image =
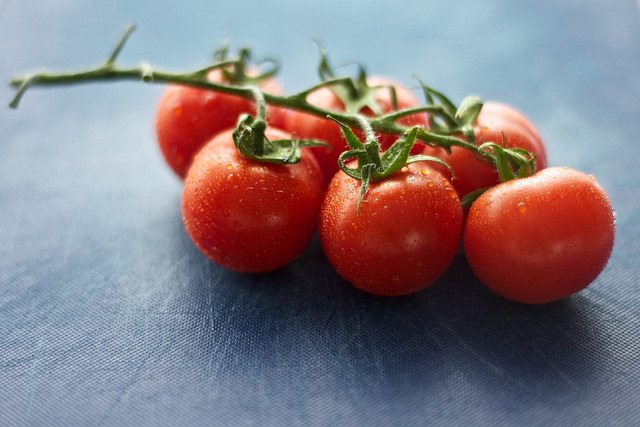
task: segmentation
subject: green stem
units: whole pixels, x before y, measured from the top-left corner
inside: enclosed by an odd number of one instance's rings
[[[210,81],[207,76],[212,69],[227,67],[244,67],[248,55],[245,51],[236,60],[227,60],[222,57],[220,61],[208,66],[191,72],[177,73],[158,70],[146,64],[130,68],[122,68],[116,65],[117,58],[134,29],[133,25],[129,26],[105,62],[97,67],[85,71],[70,73],[37,73],[11,80],[11,85],[16,88],[16,93],[10,104],[11,108],[17,108],[19,103],[27,89],[34,86],[47,86],[77,84],[98,81],[131,80],[152,83],[166,83],[184,85],[229,94],[256,101],[258,105],[258,120],[264,120],[266,104],[282,107],[307,113],[321,117],[330,117],[348,126],[363,129],[368,140],[375,140],[374,132],[401,135],[409,128],[396,124],[396,120],[407,115],[424,112],[440,117],[449,125],[455,123],[452,115],[453,105],[440,93],[423,85],[427,99],[431,102],[434,96],[444,101],[442,105],[430,105],[418,108],[397,111],[369,118],[358,114],[328,110],[309,103],[306,98],[312,92],[320,88],[340,85],[349,90],[355,90],[355,84],[352,78],[331,78],[305,90],[289,96],[272,94],[261,90],[255,86],[224,84]],[[446,134],[433,132],[421,127],[417,132],[417,139],[433,146],[438,146],[450,151],[451,147],[455,146],[470,150],[476,156],[495,164],[495,158],[478,148],[475,143],[456,138]]]

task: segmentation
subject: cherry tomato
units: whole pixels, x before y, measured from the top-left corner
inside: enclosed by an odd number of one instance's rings
[[[482,283],[500,295],[512,300],[527,303],[544,303],[564,298],[586,287],[599,275],[608,261],[614,241],[615,228],[613,210],[605,192],[592,176],[571,169],[554,167],[542,170],[530,177],[505,182],[487,191],[474,202],[469,212],[464,233],[464,248],[469,264]]]
[[[160,148],[166,161],[179,177],[184,179],[194,156],[203,145],[217,133],[235,125],[240,114],[244,113],[255,114],[255,103],[245,98],[186,86],[172,85],[166,91],[159,102],[156,117],[156,134]],[[267,121],[273,126],[283,128],[287,113],[285,109],[269,107],[267,111]],[[283,92],[277,81],[272,78],[264,82],[262,89],[268,92],[279,94]],[[220,70],[214,70],[208,75],[211,81],[221,83],[226,82]]]
[[[338,156],[349,148],[338,124],[330,120],[301,112],[294,111],[287,117],[285,129],[299,138],[308,139],[317,139],[327,142],[332,148],[319,147],[312,148],[320,164],[327,184],[338,170]],[[419,107],[420,103],[410,91],[401,85],[387,78],[372,76],[367,81],[370,86],[385,85],[392,85],[395,90],[398,110]],[[329,88],[324,87],[309,94],[307,99],[309,103],[328,110],[339,111],[344,111],[344,105],[333,93]],[[382,112],[387,113],[393,111],[393,105],[391,91],[387,88],[379,88],[374,95]],[[406,126],[421,125],[427,127],[427,114],[414,114],[400,119],[398,123]],[[399,137],[395,135],[379,135],[379,142],[382,150],[389,147]],[[366,107],[361,113],[370,116],[374,114]],[[362,138],[362,132],[356,130],[355,134]],[[417,149],[418,153],[422,147]]]
[[[505,144],[509,148],[522,148],[536,155],[536,166],[538,171],[547,167],[547,158],[546,151],[543,141],[534,125],[522,114],[508,105],[489,101],[484,104],[474,126],[474,133],[477,146],[487,142],[491,142],[501,145]],[[462,198],[472,191],[497,185],[500,181],[497,173],[491,164],[478,159],[468,150],[458,147],[452,147],[452,153],[448,154],[444,149],[426,146],[423,153],[443,159],[453,170],[455,177],[451,181],[459,195]],[[446,178],[451,179],[451,173],[445,168],[441,166],[436,167]]]
[[[241,156],[234,145],[231,129],[219,134],[206,144],[195,157],[186,179],[182,197],[182,214],[186,230],[197,247],[210,258],[224,267],[243,272],[266,272],[286,265],[298,256],[307,246],[315,232],[324,189],[321,173],[316,159],[310,151],[303,149],[301,161],[295,164],[285,165],[252,161]],[[270,140],[291,139],[290,135],[276,129],[268,128],[265,134]]]
[[[391,296],[407,294],[423,289],[438,278],[450,265],[458,249],[463,222],[460,201],[451,184],[440,174],[423,162],[409,164],[386,180],[371,183],[361,204],[359,216],[356,209],[361,182],[340,171],[336,173],[327,190],[321,210],[319,222],[319,232],[321,243],[327,257],[338,273],[357,288],[379,296]]]

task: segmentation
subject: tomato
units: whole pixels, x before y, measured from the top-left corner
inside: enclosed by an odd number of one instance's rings
[[[303,139],[317,139],[327,142],[332,148],[320,147],[312,148],[320,164],[327,184],[338,170],[338,158],[341,153],[349,148],[343,136],[339,125],[330,120],[302,112],[294,111],[286,119],[285,129],[296,136]],[[420,106],[419,101],[410,91],[401,85],[387,78],[374,76],[367,79],[367,83],[371,86],[382,85],[391,85],[395,88],[397,105],[398,109],[416,108]],[[309,94],[307,99],[309,103],[328,110],[344,112],[344,105],[333,93],[329,88],[323,87]],[[391,92],[388,88],[379,88],[375,94],[375,98],[381,110],[385,113],[393,111]],[[420,125],[427,127],[427,115],[422,113],[408,116],[401,119],[397,123],[407,126]],[[382,150],[388,148],[399,137],[395,135],[384,135],[379,135],[379,142]],[[374,114],[366,107],[362,113],[370,116]],[[355,132],[362,139],[362,132]]]
[[[523,115],[512,107],[504,104],[489,101],[484,104],[474,126],[474,133],[477,146],[487,142],[491,142],[501,145],[505,144],[508,148],[522,148],[536,155],[536,167],[538,171],[547,167],[547,157],[544,143],[539,133],[532,123]],[[448,154],[444,149],[426,146],[423,153],[443,159],[453,170],[455,177],[451,181],[461,198],[473,191],[494,186],[500,182],[495,168],[487,162],[477,159],[469,150],[458,147],[452,147],[452,153]],[[451,180],[451,174],[445,167],[437,166],[438,170],[447,178]]]
[[[385,180],[370,183],[361,205],[359,216],[356,209],[361,182],[340,171],[336,173],[327,190],[321,210],[319,222],[319,233],[322,246],[328,259],[339,274],[357,288],[379,296],[393,296],[407,294],[423,289],[438,278],[450,265],[458,249],[463,222],[460,201],[451,184],[440,174],[424,163],[418,162],[409,165]]]
[[[240,114],[244,113],[255,114],[255,102],[238,96],[185,86],[172,85],[165,92],[159,102],[156,117],[156,133],[159,145],[165,160],[178,176],[184,179],[194,156],[203,145],[217,133],[228,128],[235,126]],[[283,128],[287,111],[281,108],[268,108],[267,121],[273,126]],[[263,82],[262,89],[268,92],[279,94],[283,91],[277,81],[272,78]],[[226,82],[220,70],[214,70],[208,75],[211,81],[221,83]]]
[[[197,247],[212,260],[227,268],[243,272],[267,272],[281,267],[292,261],[305,249],[315,232],[324,189],[321,173],[316,159],[310,151],[303,149],[301,161],[295,164],[285,165],[252,161],[241,156],[234,145],[232,137],[233,128],[219,134],[207,143],[195,157],[186,179],[182,197],[182,214],[186,230]],[[276,129],[268,128],[264,134],[271,140],[292,138],[288,134]]]
[[[571,169],[554,167],[542,170],[530,177],[505,182],[487,191],[474,202],[469,212],[464,233],[464,248],[469,264],[482,283],[500,295],[512,300],[527,303],[544,303],[564,298],[586,287],[599,275],[608,261],[614,241],[615,227],[613,211],[606,193],[593,177]]]

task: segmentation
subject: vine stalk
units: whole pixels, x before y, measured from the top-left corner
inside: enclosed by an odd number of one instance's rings
[[[415,129],[415,138],[429,145],[441,147],[448,151],[455,146],[469,150],[478,158],[490,162],[495,166],[499,163],[493,150],[480,149],[473,138],[472,124],[482,105],[478,97],[468,97],[458,109],[443,95],[420,82],[429,104],[416,108],[393,111],[387,114],[367,116],[351,112],[328,110],[309,103],[306,96],[323,87],[357,93],[358,84],[366,83],[363,69],[357,82],[348,77],[334,77],[332,72],[325,72],[323,82],[291,95],[278,95],[261,90],[256,85],[219,83],[209,80],[209,72],[219,69],[226,73],[230,67],[236,72],[243,73],[245,62],[249,55],[245,48],[236,59],[226,59],[227,50],[218,56],[216,62],[191,72],[171,72],[159,70],[145,63],[136,67],[122,68],[116,64],[119,55],[135,27],[129,25],[104,63],[88,70],[69,73],[34,73],[11,80],[11,85],[16,88],[15,96],[9,104],[11,108],[17,108],[26,90],[32,87],[76,84],[99,81],[130,80],[152,83],[165,83],[182,85],[229,94],[256,101],[258,111],[263,116],[267,104],[304,112],[316,116],[330,118],[347,126],[364,130],[368,139],[374,138],[374,132],[389,134],[406,135]],[[400,118],[422,112],[429,113],[432,118],[431,130],[422,127],[408,128],[395,123]],[[437,125],[433,117],[440,117],[445,125]],[[324,53],[321,66],[328,67]],[[464,134],[466,138],[457,138],[454,134]],[[265,77],[274,74],[272,69]],[[442,102],[435,104],[434,97]],[[253,125],[245,121],[245,125]],[[246,79],[251,82],[256,79]]]

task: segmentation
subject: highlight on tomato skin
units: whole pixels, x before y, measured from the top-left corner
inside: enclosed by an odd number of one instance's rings
[[[604,190],[592,176],[567,168],[551,167],[538,172],[530,177],[505,182],[487,191],[474,202],[467,217],[463,239],[465,253],[470,266],[482,283],[501,296],[518,302],[534,304],[545,303],[565,298],[583,289],[595,280],[605,267],[612,251],[615,234],[615,221],[612,206]]]
[[[241,272],[256,273],[271,271],[286,265],[295,259],[308,245],[316,230],[318,215],[324,191],[322,176],[316,159],[310,151],[303,149],[300,163],[286,165],[253,161],[241,156],[233,143],[232,136],[233,128],[219,134],[206,144],[196,156],[185,181],[182,199],[182,212],[185,229],[198,249],[215,262],[227,268]],[[271,140],[292,138],[281,130],[268,128],[264,134]]]
[[[410,294],[425,288],[444,273],[456,255],[460,240],[463,222],[460,201],[451,184],[427,163],[417,162],[409,165],[385,180],[371,183],[362,202],[360,216],[356,208],[359,196],[360,182],[341,171],[336,174],[328,187],[321,210],[319,222],[319,232],[321,244],[328,259],[338,273],[355,287],[378,296],[394,296]]]
[[[184,179],[194,156],[204,144],[216,134],[235,125],[240,115],[246,113],[255,115],[256,109],[253,101],[238,96],[186,86],[170,85],[159,100],[155,120],[155,130],[159,146],[167,163],[180,178]],[[278,107],[267,107],[267,120],[271,126],[280,128],[284,126],[288,110]],[[276,79],[270,78],[262,82],[261,89],[274,94],[282,94],[282,88]],[[218,83],[227,83],[219,69],[209,72],[209,80]]]
[[[522,148],[536,155],[536,169],[540,171],[548,166],[546,148],[538,130],[521,112],[506,104],[493,101],[486,101],[483,105],[479,115],[474,125],[474,131],[475,141],[478,146],[484,143],[491,142],[511,148]],[[444,167],[439,165],[433,166],[451,181],[459,195],[462,198],[473,191],[494,186],[500,182],[497,172],[492,165],[475,157],[473,153],[466,149],[458,147],[452,147],[450,155],[442,148],[426,146],[422,153],[440,158],[448,164],[454,172],[455,178],[451,179],[451,172]]]
[[[297,111],[292,111],[286,119],[284,129],[299,138],[317,139],[327,142],[331,148],[321,147],[311,148],[320,164],[327,184],[338,170],[338,159],[341,153],[349,148],[343,136],[339,125],[328,119]],[[366,79],[369,86],[386,85],[392,85],[396,93],[396,101],[398,110],[420,107],[420,103],[411,91],[388,77],[370,76]],[[309,103],[327,110],[343,112],[345,108],[343,103],[333,93],[328,87],[323,87],[307,95],[307,99]],[[377,90],[375,94],[375,99],[383,113],[393,112],[393,104],[390,90],[384,87]],[[426,113],[419,113],[404,117],[397,122],[406,126],[420,125],[427,128],[428,122]],[[378,140],[381,150],[385,150],[397,140],[398,135],[380,134]],[[422,143],[417,143],[413,154],[417,154],[422,148]],[[359,130],[355,130],[356,135],[363,141],[363,133]],[[361,113],[371,116],[372,112],[367,108]]]

